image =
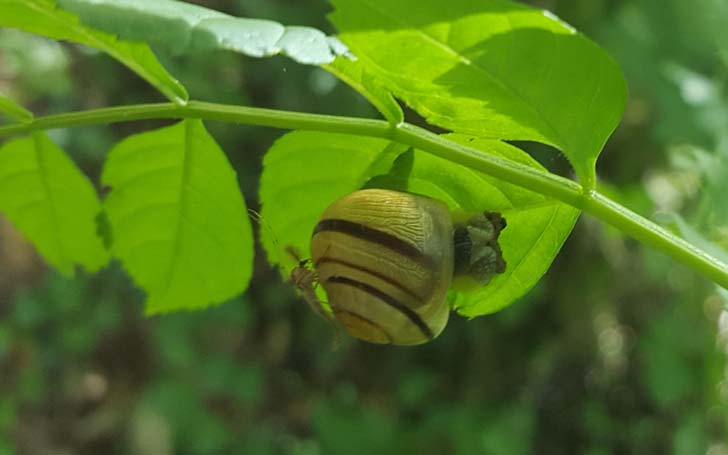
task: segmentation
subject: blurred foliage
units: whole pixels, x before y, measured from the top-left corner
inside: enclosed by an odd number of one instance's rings
[[[332,350],[333,334],[258,255],[253,283],[245,296],[208,310],[143,318],[142,295],[115,264],[94,277],[63,278],[41,266],[30,247],[0,218],[0,454],[244,453],[249,454],[377,454],[417,452],[423,454],[623,453],[728,454],[726,355],[728,316],[719,290],[665,258],[585,216],[546,276],[532,292],[503,312],[469,321],[455,316],[437,341],[415,348],[384,348],[347,340]],[[728,179],[727,68],[710,34],[712,0],[689,2],[681,0],[540,0],[531,3],[550,9],[607,48],[625,70],[631,91],[626,116],[602,156],[598,170],[606,192],[641,213],[676,212],[702,237],[724,248],[728,246],[728,209],[722,199]],[[39,115],[159,99],[152,88],[104,55],[25,34],[0,29],[0,90]],[[217,52],[174,59],[160,55],[165,65],[189,88],[192,98],[325,113],[376,116],[364,100],[320,69],[300,66],[280,57],[262,61]],[[262,155],[281,131],[212,123],[207,126],[233,162],[249,206],[255,207]],[[119,138],[169,122],[137,123],[51,131],[52,138],[97,182],[101,159]],[[324,1],[209,0],[197,2],[230,13],[316,27],[329,32]],[[538,158],[556,166],[560,157]]]

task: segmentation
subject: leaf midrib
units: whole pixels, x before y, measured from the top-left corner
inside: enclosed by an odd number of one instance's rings
[[[42,151],[43,145],[41,139],[41,133],[37,133],[32,135],[33,146],[37,164],[37,173],[43,189],[44,195],[43,199],[47,201],[47,209],[50,220],[50,224],[52,228],[54,242],[58,249],[59,259],[62,263],[59,268],[64,269],[69,258],[65,250],[65,248],[60,236],[60,228],[59,217],[55,207],[53,192],[51,191],[46,178],[46,168]]]
[[[179,251],[181,247],[182,232],[182,226],[184,219],[186,219],[185,209],[186,203],[186,194],[185,187],[187,186],[189,177],[189,161],[188,157],[192,142],[191,137],[191,126],[189,120],[182,123],[184,130],[184,141],[181,148],[182,152],[180,184],[179,189],[179,198],[178,202],[179,208],[172,241],[172,248],[170,253],[169,264],[164,282],[163,301],[167,301],[171,285],[173,279],[177,269]]]

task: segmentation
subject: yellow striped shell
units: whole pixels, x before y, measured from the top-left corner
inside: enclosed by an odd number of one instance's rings
[[[446,298],[453,274],[453,226],[451,216],[445,203],[427,197],[406,193],[380,189],[368,189],[355,192],[340,199],[326,209],[314,230],[311,242],[312,261],[320,284],[325,290],[335,318],[351,335],[370,342],[409,345],[419,344],[430,340],[438,335],[446,325],[449,311]]]
[[[448,322],[449,309],[446,299],[451,283],[460,290],[487,285],[494,276],[505,271],[506,266],[498,241],[500,233],[507,225],[500,213],[487,211],[475,215],[461,223],[455,223],[445,203],[424,196],[383,189],[368,189],[354,192],[338,200],[326,209],[314,229],[311,241],[312,261],[303,260],[291,273],[291,282],[299,289],[310,306],[327,321],[342,325],[350,335],[373,343],[405,345],[421,344],[438,336]],[[315,292],[319,284],[326,292],[333,317],[325,311]]]

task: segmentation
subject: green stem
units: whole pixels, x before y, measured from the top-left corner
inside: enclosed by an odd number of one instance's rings
[[[37,131],[85,125],[102,124],[153,119],[200,118],[204,119],[289,129],[301,129],[380,137],[389,137],[391,128],[386,121],[304,113],[191,101],[186,106],[169,103],[146,104],[107,108],[39,117],[27,123],[0,127],[0,137]]]
[[[485,155],[480,151],[455,143],[416,126],[404,124],[399,126],[393,140],[405,143],[438,156],[556,199],[582,210],[641,242],[664,253],[723,287],[728,289],[728,265],[651,221],[633,212],[596,191],[585,192],[582,186],[571,180],[512,162],[493,155]]]
[[[424,129],[405,123],[394,125],[378,120],[313,114],[191,101],[187,105],[181,106],[170,103],[149,104],[109,108],[41,117],[23,124],[0,127],[0,137],[56,128],[160,118],[198,118],[288,129],[300,129],[385,138],[412,146],[435,155],[564,202],[596,217],[643,243],[664,253],[723,287],[728,289],[728,266],[710,255],[666,230],[595,191],[585,191],[583,187],[574,181],[479,151],[470,147],[455,143]]]

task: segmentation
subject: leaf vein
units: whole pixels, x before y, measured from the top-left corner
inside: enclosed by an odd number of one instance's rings
[[[43,158],[41,137],[40,133],[32,135],[35,154],[38,166],[39,177],[47,202],[48,214],[52,228],[52,237],[58,249],[60,260],[65,261],[69,258],[66,252],[61,238],[59,234],[60,230],[59,217],[55,205],[53,194],[50,190],[47,180],[47,171],[45,168],[45,162]]]
[[[115,191],[120,193],[132,186],[140,181],[150,177],[155,174],[163,174],[181,167],[179,164],[174,164],[150,169],[146,169],[142,172],[134,175],[130,178],[124,180],[113,185]]]
[[[179,201],[178,220],[175,224],[170,261],[165,277],[162,294],[165,301],[169,292],[173,278],[176,272],[180,246],[182,239],[182,231],[179,220],[183,218],[186,202],[186,194],[184,190],[189,176],[189,171],[190,149],[193,142],[192,123],[188,121],[182,123],[184,130],[184,140],[182,149],[183,153],[182,160],[182,170],[179,189]]]
[[[13,179],[29,174],[38,174],[39,172],[37,167],[33,168],[23,169],[9,173],[4,175],[0,175],[0,183],[6,183]]]
[[[176,206],[178,203],[178,201],[171,202],[162,202],[144,205],[135,207],[134,209],[126,213],[119,216],[115,221],[116,228],[121,230],[121,228],[123,225],[131,223],[133,219],[138,217],[144,213],[153,210],[159,210],[160,208]]]

